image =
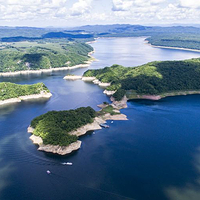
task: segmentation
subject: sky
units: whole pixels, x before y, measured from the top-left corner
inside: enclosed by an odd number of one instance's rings
[[[200,24],[200,0],[5,0],[0,0],[0,26],[21,26],[44,27],[52,26],[55,27],[68,27],[85,25],[104,24],[130,24],[153,25],[182,24]]]

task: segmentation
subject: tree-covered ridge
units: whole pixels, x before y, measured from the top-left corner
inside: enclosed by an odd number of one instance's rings
[[[0,100],[4,100],[13,98],[17,98],[21,96],[23,96],[35,94],[41,94],[39,93],[44,92],[48,93],[49,91],[47,87],[42,83],[39,83],[31,85],[20,85],[8,82],[1,82],[0,85]]]
[[[118,99],[120,99],[124,93],[124,91],[128,91],[137,94],[142,94],[155,95],[170,92],[180,91],[199,90],[200,88],[200,59],[199,58],[195,59],[192,59],[180,61],[161,61],[151,62],[141,66],[137,67],[125,67],[118,65],[114,65],[103,69],[95,70],[89,70],[84,73],[84,76],[94,76],[98,79],[103,82],[111,82],[111,86],[110,86],[105,89],[110,90],[119,90],[113,95]]]
[[[189,49],[200,50],[200,39],[199,34],[189,34],[183,35],[185,34],[179,35],[181,34],[176,34],[172,35],[170,34],[168,35],[162,35],[152,36],[146,39],[149,43],[156,46],[171,47],[184,48]]]
[[[31,125],[34,129],[34,130],[33,134],[42,138],[44,144],[58,145],[63,146],[67,146],[71,143],[77,141],[78,137],[74,135],[69,135],[68,133],[75,130],[80,127],[93,122],[94,116],[95,118],[96,112],[90,107],[82,107],[75,110],[61,111],[51,111],[36,118],[32,120]]]
[[[89,45],[84,43],[74,42],[66,42],[60,43],[62,42],[49,43],[43,42],[45,43],[39,42],[29,42],[25,42],[13,43],[0,43],[0,72],[10,72],[28,70],[48,69],[50,68],[65,67],[77,65],[83,63],[89,59],[88,53],[94,49]]]

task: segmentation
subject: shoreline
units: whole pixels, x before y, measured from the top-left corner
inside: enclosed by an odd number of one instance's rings
[[[95,77],[87,77],[76,75],[67,75],[62,79],[69,80],[73,80],[73,81],[77,80],[81,80],[85,82],[93,82],[93,84],[99,85],[101,87],[107,87],[111,85],[111,83],[104,83],[100,81]]]
[[[82,76],[81,80],[87,82],[93,82],[93,84],[99,85],[101,87],[107,87],[111,85],[111,83],[104,83],[100,81],[95,77],[86,77]]]
[[[110,37],[100,37],[96,39],[103,38],[139,38],[144,39],[144,43],[150,45],[151,47],[160,48],[172,49],[181,50],[189,51],[200,52],[200,50],[196,49],[185,48],[179,47],[174,47],[166,46],[154,45],[152,44],[147,40],[146,39],[152,36],[134,36],[122,37],[124,36],[120,37],[114,37],[108,36]]]
[[[45,69],[33,70],[28,70],[12,72],[2,72],[0,73],[0,77],[6,77],[20,75],[32,74],[36,74],[49,73],[55,71],[70,70],[80,68],[86,68],[90,66],[93,61],[95,61],[95,58],[91,55],[95,52],[94,50],[90,52],[89,51],[88,55],[90,58],[86,61],[84,63],[76,65],[69,67],[61,67]]]
[[[119,110],[120,109],[121,109],[129,107],[127,105],[127,101],[129,100],[126,96],[126,94],[120,101],[116,101],[112,95],[110,98],[110,99],[112,102],[113,109],[114,108]]]
[[[82,76],[74,75],[67,75],[62,79],[69,80],[74,80],[72,81],[77,80],[81,80],[82,78]]]
[[[51,144],[44,145],[43,142],[42,138],[39,136],[35,136],[33,133],[34,130],[35,129],[30,126],[27,128],[27,132],[32,134],[29,138],[32,140],[33,144],[35,144],[39,146],[37,150],[42,151],[48,152],[61,155],[66,155],[71,153],[81,148],[81,146],[82,142],[79,140],[68,145],[69,146],[50,145]],[[95,117],[93,122],[85,125],[75,130],[68,133],[68,134],[73,135],[75,135],[79,137],[85,135],[89,131],[99,130],[103,128],[99,125],[106,122],[106,120],[128,120],[126,115],[120,113],[115,115],[111,115],[110,113],[106,113],[106,114],[99,117]]]
[[[127,94],[119,101],[115,101],[114,97],[111,95],[116,91],[110,91],[104,90],[104,92],[102,92],[108,96],[110,96],[110,100],[112,101],[112,106],[117,109],[120,109],[127,108],[127,102],[133,100],[139,99],[140,100],[144,99],[145,100],[151,100],[156,101],[160,100],[164,98],[170,97],[181,96],[191,95],[200,94],[200,90],[196,91],[195,90],[185,91],[177,91],[171,92],[155,95],[147,95],[149,94],[144,95],[138,94],[133,94],[131,97],[131,94]]]
[[[110,96],[110,100],[112,101],[112,106],[117,108],[118,109],[127,108],[127,106],[126,102],[130,100],[138,99],[155,100],[155,101],[168,97],[185,95],[200,94],[200,90],[179,91],[168,92],[160,94],[155,95],[143,94],[126,94],[126,100],[124,96],[121,101],[115,101],[115,100],[112,95],[117,91],[113,91],[107,90],[106,89],[105,90],[102,92],[108,96]],[[112,84],[110,83],[102,83],[95,77],[82,77],[81,81],[86,81],[91,82],[100,86],[100,87],[104,87],[110,86]]]
[[[200,50],[196,49],[192,49],[186,48],[177,47],[163,46],[158,46],[160,45],[156,46],[158,45],[153,45],[147,41],[146,44],[147,44],[154,48],[161,48],[168,49],[181,50],[188,51],[199,52],[200,54]]]
[[[140,99],[155,100],[155,101],[168,97],[183,96],[187,95],[191,95],[200,94],[200,90],[196,91],[198,90],[194,91],[196,90],[192,90],[188,91],[179,91],[169,92],[161,94],[155,95],[144,95],[134,94],[133,97],[129,97],[128,96],[128,100]],[[131,94],[129,95],[131,96]]]
[[[40,136],[36,136],[33,134],[34,128],[33,129],[30,125],[27,129],[27,132],[32,134],[29,138],[33,143],[39,146],[37,150],[42,151],[43,151],[56,154],[62,155],[66,155],[72,153],[72,152],[77,150],[80,149],[81,145],[82,142],[78,140],[77,141],[72,143],[67,146],[51,145],[50,144],[44,145],[43,142],[42,138]]]
[[[93,123],[87,124],[81,127],[74,131],[68,133],[68,134],[73,135],[75,135],[79,137],[86,134],[89,131],[99,130],[103,128],[99,125],[102,124],[106,123],[107,120],[128,120],[126,116],[126,115],[120,113],[115,115],[112,115],[108,113],[106,113],[106,114],[99,117],[95,117]]]
[[[33,94],[31,95],[21,96],[14,98],[4,100],[0,100],[0,106],[2,106],[15,103],[20,103],[22,101],[37,99],[43,98],[47,98],[47,99],[51,97],[53,95],[50,93],[46,93],[42,92],[39,94]]]

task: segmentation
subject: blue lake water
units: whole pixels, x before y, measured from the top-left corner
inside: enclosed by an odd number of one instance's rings
[[[22,84],[30,84],[38,82],[44,82],[54,95],[49,101],[34,101],[24,102],[6,107],[0,109],[0,199],[7,200],[25,199],[34,200],[80,200],[90,199],[99,200],[131,199],[140,200],[184,200],[191,199],[196,200],[200,199],[200,95],[171,97],[156,101],[141,100],[128,102],[128,108],[121,111],[128,116],[129,121],[115,121],[112,125],[109,120],[110,128],[99,130],[81,137],[82,143],[81,149],[69,156],[59,156],[37,151],[37,146],[33,145],[29,138],[30,134],[27,133],[27,128],[33,118],[50,110],[59,110],[72,109],[82,106],[91,106],[97,110],[97,105],[105,101],[109,101],[108,97],[102,93],[103,89],[93,84],[80,81],[67,81],[62,79],[66,73],[82,74],[86,69],[77,69],[70,71],[63,71],[37,75],[28,75],[5,78],[0,78],[0,81],[9,81]],[[92,44],[95,49],[94,57],[99,61],[93,62],[90,68],[95,69],[118,63],[126,66],[135,66],[156,60],[176,60],[200,57],[200,53],[188,51],[154,48],[144,43],[143,38],[103,38]],[[73,166],[63,166],[61,162],[72,162]],[[46,170],[50,170],[53,174],[47,175]]]

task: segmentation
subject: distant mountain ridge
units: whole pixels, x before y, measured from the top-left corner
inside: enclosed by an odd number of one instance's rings
[[[76,39],[74,38],[79,39],[85,39],[92,38],[95,36],[92,34],[72,34],[61,32],[50,32],[45,34],[40,37],[25,37],[21,36],[11,37],[5,37],[1,38],[0,42],[13,42],[30,41],[39,40],[54,38],[61,38]]]
[[[80,40],[91,41],[95,38],[100,37],[139,37],[143,36],[147,37],[147,41],[151,44],[157,46],[177,47],[182,48],[195,49],[200,50],[200,44],[199,46],[200,36],[200,28],[191,26],[168,26],[170,27],[152,26],[134,25],[128,24],[114,24],[110,25],[89,25],[71,28],[45,28],[23,27],[0,27],[0,34],[1,42],[14,42],[40,40],[47,39],[60,39],[65,38],[69,40]]]

